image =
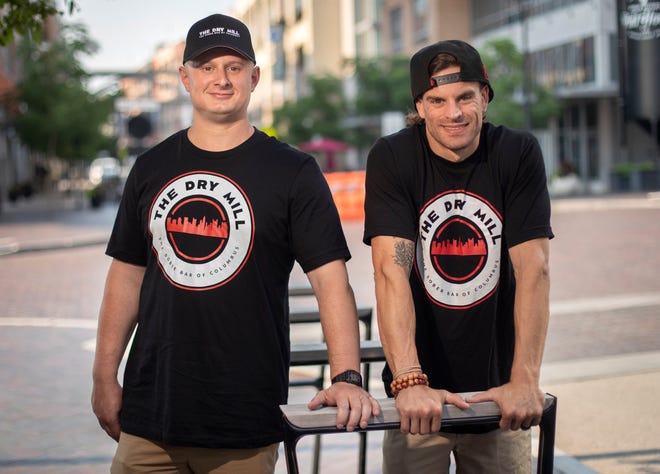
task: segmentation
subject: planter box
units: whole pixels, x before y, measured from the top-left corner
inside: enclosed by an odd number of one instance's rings
[[[651,191],[655,191],[660,190],[660,172],[657,170],[633,170],[628,173],[614,172],[610,173],[610,188],[612,192],[628,192]]]
[[[612,192],[626,192],[631,190],[631,178],[629,173],[625,173],[612,172],[610,175],[610,187]]]

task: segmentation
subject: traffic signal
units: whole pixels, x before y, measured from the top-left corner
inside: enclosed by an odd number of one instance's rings
[[[134,138],[142,139],[149,135],[152,131],[152,126],[151,121],[148,115],[144,113],[140,114],[132,117],[128,120],[127,127],[129,135]]]

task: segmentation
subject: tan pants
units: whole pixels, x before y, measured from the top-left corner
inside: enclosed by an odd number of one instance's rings
[[[531,474],[531,440],[530,431],[522,431],[498,430],[483,434],[458,434],[444,433],[429,435],[414,435],[404,434],[397,430],[392,430],[384,432],[383,449],[383,474],[448,474],[450,466],[450,454],[453,452],[456,463],[456,473],[461,474]]]
[[[274,472],[278,456],[279,443],[261,448],[247,449],[214,449],[194,447],[181,447],[165,445],[122,432],[120,436],[119,443],[111,467],[111,474],[148,473],[153,472],[179,474],[206,473],[213,474],[270,474]]]

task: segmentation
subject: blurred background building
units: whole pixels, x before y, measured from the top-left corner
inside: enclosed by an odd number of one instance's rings
[[[655,83],[660,74],[660,0],[237,0],[231,13],[244,21],[250,28],[262,79],[251,100],[250,118],[255,125],[274,134],[272,113],[284,103],[309,95],[309,78],[326,74],[343,78],[347,98],[355,97],[352,73],[344,59],[389,57],[395,55],[411,55],[421,47],[439,40],[454,38],[469,41],[478,48],[495,38],[510,38],[524,55],[525,81],[549,86],[559,99],[562,113],[543,130],[533,130],[543,147],[549,177],[567,168],[575,181],[567,193],[595,193],[660,189],[660,138],[658,128],[660,109],[660,90]],[[123,96],[117,100],[114,126],[119,142],[132,156],[190,123],[192,110],[177,73],[184,43],[178,40],[155,51],[151,61],[138,71],[107,72],[116,76]],[[11,129],[3,119],[5,113],[0,105],[0,170],[3,180],[11,179],[7,155],[24,153],[19,144],[12,142]],[[11,48],[0,49],[0,87],[11,87],[18,73],[12,66]],[[381,121],[381,133],[390,133],[403,126],[404,111],[394,111]],[[363,167],[366,150],[349,150],[344,166],[353,169]],[[533,107],[533,97],[523,94],[524,105]]]

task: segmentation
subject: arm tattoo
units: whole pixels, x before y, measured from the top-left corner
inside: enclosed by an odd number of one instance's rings
[[[395,263],[403,268],[408,272],[411,270],[414,257],[414,243],[410,241],[400,239],[395,241],[394,248],[395,246],[395,254],[393,255],[393,259]]]

